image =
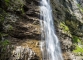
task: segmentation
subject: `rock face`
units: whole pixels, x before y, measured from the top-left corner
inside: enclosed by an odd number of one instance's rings
[[[15,59],[20,60],[21,58],[21,60],[25,59],[26,60],[26,59],[31,60],[42,60],[42,58],[40,48],[40,41],[41,37],[40,34],[41,36],[40,30],[41,32],[40,27],[40,8],[39,10],[40,4],[39,5],[40,1],[41,0],[6,0],[8,1],[4,0],[3,1],[1,0],[0,3],[0,11],[3,16],[2,11],[3,9],[4,15],[5,13],[4,20],[3,24],[2,24],[0,19],[0,26],[2,25],[2,27],[0,27],[0,33],[2,30],[4,34],[5,33],[9,35],[7,36],[3,36],[4,39],[7,39],[12,43],[10,44],[15,46],[15,48],[12,52],[11,57],[8,59],[12,60]],[[83,15],[82,17],[83,13],[83,5],[82,0],[49,0],[51,1],[51,5],[53,12],[54,23],[56,30],[55,28],[56,32],[56,33],[60,41],[61,45],[62,52],[63,54],[64,60],[82,60],[83,58],[81,57],[83,53],[79,51],[77,47],[79,47],[79,46],[83,46],[83,43],[80,42],[83,42]],[[81,50],[83,50],[83,48],[81,47]],[[1,36],[0,38],[1,40]],[[1,17],[1,14],[0,16]],[[0,18],[1,19],[3,18]],[[76,51],[78,52],[75,52]]]
[[[3,26],[4,33],[7,33],[8,35],[9,36],[5,36],[2,38],[9,40],[11,43],[12,46],[13,44],[15,48],[13,49],[15,50],[11,50],[12,53],[8,59],[11,60],[28,60],[26,59],[31,60],[41,60],[41,55],[39,43],[41,38],[40,33],[40,26],[39,19],[40,21],[39,17],[40,19],[39,14],[40,16],[39,12],[40,14],[39,9],[39,1],[37,0],[15,0],[17,1],[13,0],[6,0],[8,1],[3,0],[1,4],[1,8],[4,9],[5,9],[7,16],[6,14],[5,19],[3,24],[4,28]],[[5,6],[3,8],[3,2]],[[4,60],[3,58],[2,60]]]
[[[40,28],[39,23],[39,9],[37,3],[38,1],[33,2],[35,1],[25,1],[27,0],[23,1],[19,0],[15,1],[12,0],[13,3],[15,3],[15,5],[11,4],[14,6],[9,6],[8,9],[9,13],[8,11],[6,18],[7,21],[5,21],[4,25],[6,25],[4,29],[5,30],[7,30],[7,32],[11,32],[9,34],[14,37],[17,38],[28,38],[26,37],[30,38],[39,39],[40,31],[40,30],[39,26]],[[9,29],[11,31],[8,31],[8,27]],[[20,6],[22,7],[19,7]]]
[[[55,0],[51,0],[51,4],[53,11],[53,15],[55,23],[56,32],[59,38],[61,45],[63,55],[64,59],[65,60],[74,60],[72,59],[79,60],[79,59],[82,60],[83,58],[79,56],[82,56],[80,55],[76,55],[78,56],[74,55],[79,53],[80,52],[81,53],[83,53],[77,50],[79,49],[75,47],[80,45],[77,44],[80,42],[74,42],[77,41],[79,39],[81,41],[83,41],[83,36],[82,38],[83,34],[83,30],[82,32],[83,28],[82,30],[83,21],[82,17],[83,19],[82,12],[83,14],[82,9],[81,5],[82,6],[81,0],[77,1],[78,0],[57,0],[59,1]],[[74,51],[78,51],[78,52],[74,52]],[[82,46],[81,48],[83,49]],[[77,45],[74,45],[75,44]]]
[[[28,47],[16,46],[15,50],[12,51],[12,54],[10,59],[8,60],[20,60],[18,59],[23,60],[39,60],[39,56],[38,58],[35,53]]]

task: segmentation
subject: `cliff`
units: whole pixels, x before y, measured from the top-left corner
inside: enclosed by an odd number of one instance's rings
[[[0,60],[2,59],[3,60],[20,60],[18,59],[24,60],[28,59],[30,60],[34,59],[36,60],[40,60],[41,58],[40,48],[39,45],[41,37],[40,34],[40,26],[39,19],[40,21],[39,17],[40,19],[39,14],[39,1],[33,0],[15,0],[17,1],[13,0],[3,0],[3,1],[1,0],[0,3],[0,13],[2,13],[1,16],[0,21],[2,24],[0,26],[1,26],[0,29],[1,33],[0,38],[1,36],[1,42],[2,44],[0,48],[1,48],[0,53],[1,53],[0,58],[1,56]],[[8,47],[3,47],[3,44],[10,46]],[[2,51],[4,50],[2,49],[9,49],[6,51]],[[9,52],[10,53],[6,54],[5,53]],[[4,54],[2,53],[4,52]],[[5,59],[4,57],[5,55]]]
[[[5,60],[16,60],[14,59],[20,60],[18,59],[23,60],[27,60],[25,59],[34,60],[41,60],[42,58],[40,48],[41,37],[40,22],[40,11],[39,7],[41,6],[40,4],[40,0],[0,0],[0,42],[1,44],[0,49],[1,47],[0,52],[1,53],[0,56],[1,57],[0,59]],[[56,33],[60,41],[60,43],[64,60],[70,60],[68,59],[72,60],[74,59],[77,60],[81,60],[83,59],[82,55],[83,57],[83,15],[82,17],[83,13],[83,5],[82,0],[51,0],[51,5],[53,13],[54,24]],[[4,49],[5,48],[5,51],[1,51]],[[7,46],[4,47],[3,44]],[[9,50],[7,51],[6,50],[7,48]],[[7,56],[6,52],[7,53],[9,54]],[[9,46],[10,47],[6,47],[8,46]],[[6,56],[5,58],[3,57]],[[11,47],[13,48],[10,48]]]
[[[83,42],[82,44],[83,40],[83,15],[82,17],[83,13],[82,8],[82,3],[81,2],[83,1],[79,0],[80,1],[74,0],[55,0],[57,1],[53,0],[51,2],[51,3],[53,10],[54,23],[55,23],[56,32],[61,43],[61,46],[64,58],[66,60],[70,59],[71,60],[75,59],[76,60],[82,60],[83,58],[82,59],[83,51],[82,53],[83,49],[83,44],[82,46]]]

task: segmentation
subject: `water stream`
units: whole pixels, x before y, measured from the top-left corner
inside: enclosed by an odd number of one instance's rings
[[[41,50],[42,52],[43,60],[63,60],[61,51],[59,41],[55,33],[54,28],[53,20],[52,15],[52,10],[50,4],[50,0],[41,0],[40,4],[41,4],[40,10],[41,18],[40,16],[41,20],[40,22],[41,28],[41,33],[42,31],[41,36],[41,41],[42,39],[41,44]]]

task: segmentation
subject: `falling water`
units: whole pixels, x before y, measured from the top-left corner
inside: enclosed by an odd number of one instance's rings
[[[40,22],[41,26],[41,33],[42,31],[41,36],[41,41],[42,39],[41,45],[41,49],[43,57],[43,60],[63,60],[60,47],[58,38],[57,37],[55,34],[53,23],[52,12],[52,10],[50,6],[50,0],[41,0],[40,4],[41,4],[40,10],[41,18],[40,16],[41,20]]]

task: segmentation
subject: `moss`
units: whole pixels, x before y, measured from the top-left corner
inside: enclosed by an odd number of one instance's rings
[[[60,23],[60,28],[62,28],[64,32],[69,32],[69,30],[68,26],[63,22]]]
[[[82,41],[79,37],[75,36],[73,36],[73,44],[75,45],[75,49],[72,51],[75,53],[83,53],[83,48],[82,45],[83,47],[83,42]],[[80,45],[79,46],[79,44],[80,44]]]

